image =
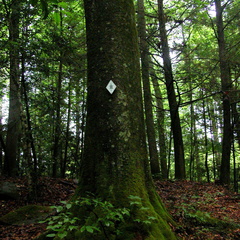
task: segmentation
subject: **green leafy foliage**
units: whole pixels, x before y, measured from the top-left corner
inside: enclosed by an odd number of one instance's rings
[[[102,232],[105,235],[121,235],[122,233],[119,226],[126,221],[131,221],[135,224],[139,225],[139,228],[144,226],[148,226],[157,219],[152,216],[148,216],[146,215],[148,208],[144,208],[141,201],[142,201],[140,197],[131,195],[129,198],[129,207],[123,208],[119,208],[115,207],[112,203],[96,198],[82,198],[78,200],[72,202],[68,202],[62,201],[62,206],[53,206],[52,208],[55,210],[56,214],[48,218],[44,221],[41,221],[41,223],[48,223],[47,229],[50,233],[46,237],[57,237],[61,239],[65,238],[68,234],[72,234],[76,231],[80,231],[81,233],[86,232],[94,235],[98,232]],[[74,209],[81,209],[88,212],[92,213],[94,216],[94,221],[90,220],[90,217],[84,220],[84,214],[81,219],[81,217],[76,217],[74,213]],[[134,218],[134,208],[138,207],[142,212],[145,218]]]
[[[67,210],[71,209],[72,205],[63,201],[62,202],[63,206],[53,206],[52,208],[56,210],[57,215],[49,217],[44,221],[39,222],[42,223],[46,222],[48,223],[47,230],[51,231],[50,232],[47,236],[48,237],[53,237],[57,236],[58,238],[62,239],[67,236],[68,232],[77,229],[78,223],[80,219],[76,217],[73,216],[72,212],[68,211]]]

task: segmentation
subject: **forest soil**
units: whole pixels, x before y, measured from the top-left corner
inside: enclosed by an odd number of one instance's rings
[[[197,239],[231,240],[240,239],[240,194],[235,193],[221,186],[210,183],[203,183],[188,181],[164,181],[156,180],[155,183],[157,191],[174,220],[178,223],[178,227],[171,227],[179,238],[188,240]],[[29,201],[28,182],[26,178],[10,179],[12,178],[0,178],[0,181],[10,181],[16,184],[20,193],[20,198],[17,200],[0,200],[0,217],[23,206],[33,204],[46,206],[59,205],[61,201],[65,201],[72,196],[76,187],[76,181],[69,179],[40,178],[39,182],[38,197],[35,201]],[[7,225],[0,222],[0,240],[27,240],[35,238],[45,231],[47,225],[38,223],[15,225]],[[136,239],[141,239],[139,235]]]

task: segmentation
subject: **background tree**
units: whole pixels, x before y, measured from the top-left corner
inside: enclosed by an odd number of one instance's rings
[[[219,51],[220,70],[221,76],[221,85],[223,93],[223,128],[222,151],[222,157],[221,166],[220,179],[221,183],[229,185],[230,181],[230,156],[231,152],[232,134],[231,118],[230,101],[229,90],[232,90],[232,85],[230,69],[228,57],[226,50],[224,32],[223,17],[222,17],[225,6],[221,6],[221,1],[215,0],[216,16],[217,36]]]
[[[156,136],[154,122],[152,102],[152,96],[150,84],[150,68],[149,70],[150,62],[149,53],[147,41],[145,16],[144,1],[142,0],[138,0],[138,29],[140,40],[139,47],[140,45],[141,67],[143,87],[144,98],[145,114],[146,129],[147,133],[149,153],[150,157],[150,162],[151,170],[152,174],[160,174],[160,169],[158,153],[156,143]]]
[[[16,176],[17,172],[17,162],[18,144],[20,133],[20,87],[19,89],[20,81],[20,77],[19,66],[20,62],[19,51],[20,47],[19,36],[19,32],[20,10],[22,5],[21,1],[13,1],[8,4],[4,0],[3,2],[5,9],[6,18],[8,22],[9,39],[8,43],[9,55],[10,73],[9,71],[10,85],[9,110],[8,120],[8,124],[6,142],[6,152],[4,166],[4,171],[6,175],[12,176]]]
[[[163,179],[167,179],[168,177],[167,158],[167,142],[165,130],[165,116],[163,103],[162,98],[163,98],[160,87],[158,83],[158,79],[155,73],[154,69],[151,69],[151,77],[153,85],[156,102],[156,108],[158,136],[159,149],[159,153],[161,168],[161,175]]]
[[[165,25],[165,17],[163,7],[163,0],[158,0],[158,10],[159,24],[161,44],[164,69],[164,72],[169,103],[171,120],[171,127],[173,134],[174,147],[175,165],[175,178],[182,179],[186,177],[185,167],[184,150],[182,136],[181,126],[179,114],[178,109],[179,107],[177,102],[176,97],[174,86],[174,80],[173,76],[172,65],[170,56],[168,43]]]

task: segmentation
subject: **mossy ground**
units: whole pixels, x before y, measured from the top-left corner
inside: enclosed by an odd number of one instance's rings
[[[236,224],[236,223],[225,220],[225,221],[211,216],[210,213],[204,212],[198,210],[198,211],[193,212],[191,211],[185,213],[185,217],[187,221],[191,222],[191,224],[201,225],[207,228],[213,228],[213,227],[217,230],[222,231],[222,230],[238,228],[240,227],[240,224]]]
[[[32,205],[29,205],[21,207],[20,208],[13,211],[5,215],[0,218],[0,222],[11,225],[11,224],[18,225],[24,224],[35,223],[47,217],[47,216],[52,210],[51,208],[47,206]]]
[[[173,230],[180,239],[190,239],[197,240],[201,239],[216,240],[227,240],[240,239],[240,227],[236,226],[240,223],[239,218],[240,214],[239,201],[239,194],[234,193],[212,183],[203,183],[187,181],[155,181],[158,192],[166,207],[171,214],[172,218],[180,225],[178,227],[172,226]],[[62,201],[66,200],[67,192],[69,195],[69,188],[71,185],[76,186],[73,181],[68,180],[52,179],[47,178],[45,179],[41,179],[41,184],[44,184],[49,191],[42,191],[43,196],[39,200],[38,204],[45,203],[49,205],[58,205],[62,199]],[[0,239],[4,239],[8,236],[11,239],[19,239],[26,240],[33,239],[46,231],[46,224],[40,224],[36,223],[32,224],[16,225],[8,225],[0,223]],[[210,223],[204,223],[187,217],[183,211],[183,207],[188,208],[193,215],[198,211],[203,212],[203,217],[200,213],[199,217],[204,218],[205,213],[210,214],[211,217],[222,221],[222,226],[218,226],[218,221]],[[23,205],[23,202],[8,200],[0,200],[1,207],[0,210],[2,215],[6,215],[6,213],[18,208]],[[132,234],[134,240],[147,240],[137,232]],[[21,199],[25,199],[27,195],[27,185],[21,191]],[[19,177],[18,184],[23,186],[28,183]],[[149,239],[157,240],[153,236],[149,236]],[[62,184],[63,180],[69,184]],[[131,239],[130,235],[127,236]]]

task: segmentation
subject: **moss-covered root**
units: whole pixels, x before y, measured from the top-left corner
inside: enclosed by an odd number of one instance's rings
[[[144,239],[149,240],[173,240],[177,239],[175,235],[172,231],[170,227],[166,218],[172,222],[171,217],[167,213],[163,206],[162,208],[161,202],[157,202],[159,203],[157,212],[151,203],[148,201],[144,202],[140,197],[139,203],[137,199],[130,201],[130,206],[127,210],[129,214],[123,214],[123,218],[118,218],[118,214],[122,214],[127,208],[112,209],[108,212],[102,208],[98,207],[89,211],[85,212],[80,209],[75,212],[81,213],[81,216],[87,221],[81,222],[82,226],[78,230],[67,237],[67,239],[86,240],[132,240],[137,239],[136,236],[140,236]],[[95,226],[99,229],[97,230],[91,227]],[[82,230],[84,225],[85,227],[85,231]],[[88,231],[86,231],[88,227]]]
[[[168,224],[160,218],[159,218],[155,220],[150,224],[145,224],[143,220],[143,222],[124,222],[124,225],[120,224],[117,229],[109,229],[105,228],[98,232],[88,232],[79,230],[72,234],[67,237],[67,239],[86,240],[90,240],[88,239],[95,240],[132,240],[136,239],[136,236],[140,236],[146,240],[176,240],[177,238],[171,230]],[[88,221],[89,226],[93,225]]]
[[[141,228],[144,232],[145,229],[145,234],[143,231],[143,234],[147,237],[144,239],[149,240],[173,240],[177,239],[174,233],[171,229],[168,223],[169,222],[174,225],[175,224],[172,219],[171,217],[166,211],[161,202],[155,202],[155,206],[151,205],[150,206],[144,215],[143,210],[142,212],[140,208],[139,214],[141,215],[139,216],[142,220]],[[146,219],[150,219],[151,223],[147,225],[143,223],[146,222]],[[153,220],[151,222],[151,219],[155,219]]]
[[[32,205],[27,205],[29,206],[25,206],[13,211],[5,215],[0,218],[0,221],[6,224],[25,224],[34,223],[44,219],[52,210],[50,207],[46,206]]]
[[[113,206],[110,202],[93,199],[93,201],[88,199],[89,203],[95,203],[96,205],[87,204],[86,206],[79,204],[75,205],[69,210],[74,213],[71,219],[78,219],[75,224],[70,226],[69,221],[65,221],[69,224],[61,227],[61,232],[59,232],[55,235],[54,240],[58,240],[57,235],[64,233],[64,239],[69,240],[73,239],[78,240],[134,240],[139,238],[139,236],[146,240],[175,240],[176,238],[165,218],[165,209],[161,207],[161,203],[159,202],[158,212],[149,202],[143,202],[143,199],[133,195],[134,199],[130,200],[130,206],[118,208]],[[47,240],[47,234],[43,234],[37,239]],[[61,222],[63,222],[67,219],[57,219]]]

